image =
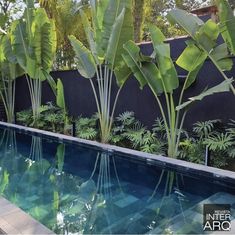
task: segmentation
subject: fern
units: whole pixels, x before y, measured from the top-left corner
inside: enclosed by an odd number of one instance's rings
[[[201,139],[208,136],[208,135],[212,133],[215,127],[215,124],[221,121],[217,119],[215,120],[211,120],[200,122],[199,121],[195,123],[193,128],[193,132],[196,133],[197,136]]]
[[[119,145],[123,145],[121,143],[123,140],[123,136],[121,135],[119,135],[111,133],[109,139],[110,143],[112,144]]]
[[[216,133],[212,135],[207,137],[204,141],[204,144],[208,146],[210,150],[214,151],[218,151],[218,150],[222,151],[226,151],[227,149],[233,145],[234,145],[234,142],[231,134],[227,133]]]
[[[158,134],[158,135],[163,136],[165,137],[166,131],[163,119],[161,118],[157,118],[154,123],[153,126],[152,130],[154,130],[152,131]]]
[[[235,158],[235,143],[234,146],[233,146],[227,150],[229,157],[234,158]]]
[[[166,147],[165,143],[160,141],[156,139],[155,139],[153,143],[146,144],[141,146],[140,149],[140,150],[144,152],[157,154],[164,155],[165,155],[166,151]]]
[[[77,131],[77,136],[80,138],[91,140],[94,140],[97,135],[97,130],[91,127],[87,127],[86,129],[82,129],[82,131],[80,128],[80,131]]]
[[[116,118],[117,121],[122,123],[124,126],[128,126],[132,125],[135,121],[134,112],[128,111],[125,112],[121,114],[117,117]]]
[[[232,118],[228,124],[228,125],[230,127],[225,130],[234,137],[232,138],[235,138],[235,120],[232,120]]]
[[[28,109],[30,110],[25,110],[18,112],[17,111],[16,118],[17,116],[17,121],[26,126],[30,126],[30,125],[33,121],[32,114],[33,116],[32,110]]]
[[[141,145],[143,140],[143,136],[146,130],[143,127],[142,129],[136,130],[130,130],[122,135],[127,138],[130,141],[133,148],[136,149]]]
[[[179,147],[179,152],[178,154],[181,159],[190,161],[191,162],[202,164],[204,163],[204,157],[205,147],[202,141],[194,139],[195,138],[188,138],[181,141]]]
[[[80,138],[92,140],[95,140],[97,138],[98,134],[98,128],[96,127],[97,119],[97,115],[94,115],[90,118],[84,118],[80,116],[76,121],[76,136]]]
[[[152,143],[156,140],[156,134],[154,133],[152,133],[148,130],[144,133],[143,138],[142,144],[144,145],[148,145]]]
[[[49,105],[41,105],[39,109],[39,113],[42,113],[47,111],[51,109],[52,107],[53,109],[53,106],[50,102]]]
[[[126,138],[130,141],[131,145],[134,149],[138,149],[140,145],[141,145],[143,141],[143,137],[146,131],[146,127],[145,127],[138,121],[136,122],[135,122],[133,126],[125,131],[122,135],[122,136]]]

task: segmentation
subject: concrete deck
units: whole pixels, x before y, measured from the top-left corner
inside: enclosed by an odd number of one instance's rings
[[[0,234],[54,234],[53,232],[40,223],[34,219],[29,215],[4,198],[0,196]]]

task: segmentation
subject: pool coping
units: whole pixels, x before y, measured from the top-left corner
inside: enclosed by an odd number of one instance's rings
[[[25,212],[19,208],[3,197],[0,196],[0,232],[4,234],[49,234],[51,235],[56,234],[50,230]]]
[[[235,183],[235,172],[231,171],[203,165],[166,157],[160,155],[156,155],[139,151],[112,145],[100,143],[96,141],[87,140],[79,138],[66,135],[33,128],[4,122],[0,122],[0,126],[16,129],[22,131],[26,133],[31,133],[35,134],[42,135],[61,141],[65,141],[70,143],[74,143],[91,146],[107,152],[114,153],[120,155],[124,155],[135,158],[135,160],[137,156],[140,159],[145,160],[147,164],[158,165],[166,167],[171,167],[179,171],[188,172],[191,174],[194,174],[207,177],[211,177],[217,180],[229,181]]]

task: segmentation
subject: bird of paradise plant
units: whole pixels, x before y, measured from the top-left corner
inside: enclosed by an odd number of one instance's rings
[[[101,132],[101,142],[106,143],[109,141],[110,135],[115,109],[120,92],[131,71],[127,66],[120,66],[124,64],[121,54],[125,53],[122,45],[129,40],[133,39],[134,29],[133,31],[132,8],[132,0],[118,0],[114,1],[110,0],[93,0],[90,1],[91,17],[91,23],[81,7],[80,9],[80,13],[89,46],[89,48],[86,48],[81,41],[77,40],[73,35],[69,37],[77,58],[77,68],[81,75],[89,79],[94,94],[99,117],[99,121]],[[114,97],[112,97],[114,73],[123,74],[123,76],[118,76],[117,82],[120,87]],[[97,87],[94,81],[94,77],[97,83]]]

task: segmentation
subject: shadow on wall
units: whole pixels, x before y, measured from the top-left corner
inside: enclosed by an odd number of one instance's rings
[[[90,116],[96,112],[96,107],[94,97],[88,79],[82,78],[80,74],[76,71],[56,71],[51,73],[54,78],[60,78],[64,84],[66,104],[70,114],[75,117],[81,115],[86,116]],[[116,115],[127,110],[135,112],[137,119],[141,120],[146,125],[150,127],[159,115],[159,110],[156,101],[149,88],[147,86],[141,91],[135,78],[130,78],[127,82],[120,94],[120,96],[116,110]],[[185,127],[190,128],[192,124],[198,121],[213,119],[220,119],[226,123],[229,119],[235,119],[235,99],[232,93],[220,93],[204,99],[204,101],[200,103],[196,103],[189,112],[185,122]],[[213,64],[208,59],[202,68],[194,85],[188,89],[185,93],[186,98],[197,94],[204,90],[207,87],[213,86],[223,81],[223,79]],[[26,109],[30,107],[30,100],[26,80],[22,77],[17,79],[16,100],[16,112]],[[172,58],[175,59],[179,56],[185,47],[185,40],[188,38],[178,38],[180,39],[168,40],[171,46]],[[55,98],[48,84],[45,81],[43,85],[42,104],[50,101],[55,101]],[[141,45],[141,49],[144,54],[152,54],[152,47],[151,43],[145,43]],[[235,65],[229,73],[230,76],[235,75]],[[184,71],[178,67],[178,75],[184,75]],[[114,89],[117,89],[116,84],[113,85]],[[179,94],[176,94],[176,100]]]

